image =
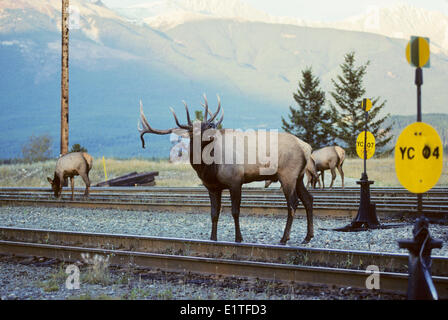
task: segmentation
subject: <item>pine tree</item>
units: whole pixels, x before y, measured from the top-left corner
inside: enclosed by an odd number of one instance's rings
[[[366,94],[366,90],[363,85],[363,79],[370,61],[358,67],[355,66],[355,52],[350,52],[345,55],[345,62],[340,65],[342,71],[342,75],[338,75],[336,80],[332,79],[334,90],[331,94],[336,104],[330,103],[332,115],[337,126],[336,137],[345,143],[344,147],[348,155],[356,155],[356,140],[360,132],[364,131],[365,125],[365,113],[361,106],[363,98],[369,98]],[[380,118],[380,112],[386,104],[386,100],[380,102],[380,97],[370,98],[372,102],[372,107],[368,113],[368,130],[374,135],[376,142],[376,154],[389,154],[394,148],[386,149],[384,148],[392,138],[391,131],[393,123],[387,127],[383,127],[384,123],[390,116],[390,114]]]
[[[320,82],[319,78],[313,76],[312,70],[310,67],[302,71],[302,80],[299,82],[297,92],[293,94],[293,99],[298,103],[298,108],[294,108],[290,105],[289,124],[282,116],[283,130],[292,134],[310,144],[313,149],[318,149],[334,142],[334,134],[332,126],[332,117],[330,111],[323,108],[326,101],[325,96],[325,92],[319,89]]]

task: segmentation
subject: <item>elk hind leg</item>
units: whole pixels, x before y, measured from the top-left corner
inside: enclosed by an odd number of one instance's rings
[[[240,209],[241,197],[241,185],[237,186],[239,187],[232,187],[230,190],[231,199],[232,205],[232,215],[234,220],[235,228],[235,242],[242,242],[243,238],[241,234],[239,220]]]
[[[338,171],[341,177],[342,183],[342,188],[344,188],[344,173],[342,169],[342,164],[338,166],[337,167]]]
[[[321,172],[322,185],[321,188],[324,189],[325,188],[324,177],[324,170],[319,171]],[[320,180],[319,183],[320,185]]]
[[[74,177],[70,177],[71,191],[71,199],[73,202],[74,198]]]
[[[85,196],[89,196],[90,185],[90,181],[88,176],[85,172],[84,174],[80,174],[80,175],[82,178],[86,186],[86,188],[84,194]]]

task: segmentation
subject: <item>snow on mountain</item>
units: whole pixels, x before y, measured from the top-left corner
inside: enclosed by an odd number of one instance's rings
[[[61,27],[61,0],[47,0],[43,1],[29,0],[2,0],[0,3],[0,33],[15,32],[22,32],[39,29],[50,29],[59,32]],[[106,7],[101,1],[77,0],[71,0],[69,9],[71,29],[78,29],[85,33],[88,38],[98,42],[98,31],[94,20],[103,19],[113,19],[119,21],[124,21],[125,19],[112,10]],[[47,25],[51,22],[51,26]]]
[[[344,30],[366,32],[384,35],[392,38],[409,39],[411,35],[425,36],[431,38],[431,45],[433,53],[443,53],[448,54],[448,16],[441,12],[430,11],[407,4],[400,3],[384,7],[374,6],[368,7],[365,13],[350,18],[342,21],[328,23],[313,21],[308,21],[294,17],[279,17],[270,15],[238,0],[160,0],[145,4],[136,5],[126,8],[113,9],[120,14],[130,19],[148,24],[154,28],[165,31],[190,21],[217,18],[223,18],[271,23],[324,28],[332,28]]]
[[[271,16],[246,4],[239,0],[173,0],[169,1],[163,0],[140,4],[124,8],[113,8],[116,12],[132,20],[140,22],[144,22],[155,28],[163,30],[170,29],[180,24],[190,21],[211,18],[222,18],[235,19],[247,21],[271,22]]]
[[[344,21],[324,25],[327,27],[354,31],[369,32],[383,35],[394,38],[405,39],[409,39],[411,35],[430,37],[431,48],[434,53],[442,52],[448,55],[448,16],[440,12],[430,11],[402,3],[392,6],[383,8],[374,6],[369,7],[366,14],[353,17]]]

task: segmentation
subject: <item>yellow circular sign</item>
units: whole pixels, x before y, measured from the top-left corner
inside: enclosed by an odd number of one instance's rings
[[[406,47],[406,58],[408,63],[416,67],[429,67],[430,63],[429,64],[430,56],[430,51],[429,38],[418,37],[412,36]]]
[[[408,126],[403,130],[398,139],[395,146],[395,166],[398,179],[403,186],[412,193],[424,193],[433,187],[439,179],[442,172],[443,164],[443,148],[441,140],[436,130],[428,124],[420,122],[416,122]]]
[[[375,138],[371,132],[367,131],[367,141],[366,146],[367,158],[365,159],[369,159],[374,155],[375,151]],[[364,148],[365,134],[365,130],[358,135],[356,143],[356,151],[358,156],[362,159],[364,159]]]

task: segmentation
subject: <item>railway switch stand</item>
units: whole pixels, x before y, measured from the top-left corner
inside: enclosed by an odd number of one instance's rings
[[[409,260],[408,265],[409,275],[407,297],[410,300],[438,300],[438,295],[431,276],[431,250],[435,248],[442,248],[442,240],[432,239],[429,232],[429,220],[425,217],[420,217],[415,222],[413,230],[413,240],[406,239],[398,241],[399,247],[404,248],[409,250]]]

